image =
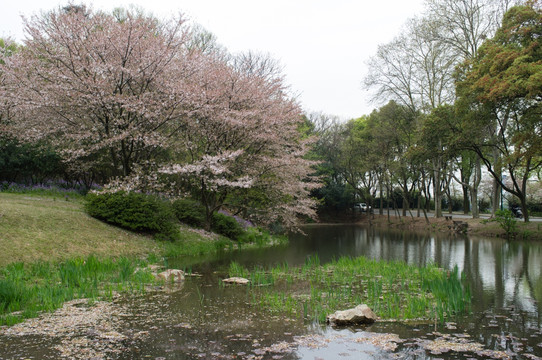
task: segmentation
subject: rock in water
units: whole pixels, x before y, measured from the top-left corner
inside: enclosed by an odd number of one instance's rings
[[[182,270],[174,269],[169,269],[165,271],[158,274],[157,277],[159,279],[163,279],[167,282],[180,282],[184,280],[184,273]]]
[[[341,326],[351,325],[368,324],[373,324],[377,319],[376,315],[367,305],[363,304],[351,309],[340,311],[336,311],[334,314],[328,315],[326,319],[329,324]]]
[[[248,284],[249,282],[249,280],[244,278],[238,277],[233,277],[222,280],[224,283],[241,284]]]

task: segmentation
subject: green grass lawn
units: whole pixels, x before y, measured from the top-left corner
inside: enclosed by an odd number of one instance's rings
[[[60,197],[19,194],[0,193],[0,267],[16,262],[58,261],[80,256],[85,257],[92,254],[99,256],[141,255],[147,253],[160,251],[159,246],[152,238],[133,233],[114,227],[90,217],[83,211],[83,204],[81,199],[71,199],[67,201]]]
[[[150,236],[135,233],[112,226],[91,217],[84,212],[82,197],[71,197],[66,201],[65,197],[46,195],[0,193],[0,268],[14,262],[33,263],[44,261],[54,262],[92,255],[99,257],[116,257],[120,256],[135,257],[151,254],[162,255],[193,256],[216,250],[215,241],[186,227],[181,228],[182,241],[174,243],[157,241]]]

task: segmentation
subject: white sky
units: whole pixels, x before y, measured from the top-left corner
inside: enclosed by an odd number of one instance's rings
[[[135,4],[163,19],[180,12],[202,25],[217,36],[219,42],[231,52],[254,51],[268,53],[282,65],[288,83],[307,112],[318,111],[348,119],[370,113],[376,105],[370,104],[370,94],[361,86],[367,70],[366,62],[376,51],[378,45],[389,41],[398,34],[407,19],[421,13],[423,8],[423,0],[213,0],[96,0],[83,2],[97,9],[110,10],[116,7]],[[26,17],[64,5],[68,1],[50,0],[13,0],[4,2],[0,8],[0,36],[14,38],[20,42],[24,37],[21,15]]]

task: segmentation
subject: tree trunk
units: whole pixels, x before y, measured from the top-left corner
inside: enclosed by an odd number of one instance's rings
[[[477,199],[478,195],[477,193],[478,191],[478,187],[475,187],[473,186],[471,187],[470,188],[471,201],[472,207],[472,217],[476,219],[477,218],[479,218],[479,211]]]
[[[502,206],[502,203],[503,199],[501,197],[501,187],[498,182],[494,179],[493,178],[492,191],[492,197],[491,199],[492,203],[492,207],[491,216],[494,217],[497,210],[500,210]]]
[[[420,217],[421,211],[421,192],[420,192],[417,198],[417,217]]]
[[[503,200],[501,197],[501,192],[502,190],[500,185],[496,179],[493,179],[492,196],[492,211],[491,216],[494,217],[497,210],[501,209],[501,207]],[[502,179],[502,169],[497,165],[500,157],[497,148],[493,152],[493,161],[495,172],[498,177]]]
[[[435,161],[433,164],[434,169],[433,170],[434,197],[435,207],[435,217],[438,218],[442,217],[442,204],[441,181],[441,176],[440,161],[437,160],[435,164]]]
[[[525,196],[524,196],[520,198],[521,206],[523,214],[524,222],[529,222],[529,216],[528,209]]]
[[[472,160],[472,153],[463,153],[459,164],[460,176],[460,183],[462,187],[463,197],[463,212],[465,215],[469,213],[470,209],[470,191],[469,186],[470,180],[473,174],[473,170],[475,171],[476,162]]]
[[[469,194],[469,190],[467,186],[462,186],[463,194],[463,212],[465,215],[469,213],[470,209]],[[476,200],[477,202],[477,199]]]
[[[390,213],[389,204],[390,192],[389,183],[387,186],[386,196],[387,214],[388,222],[390,222]]]
[[[409,199],[407,194],[405,190],[403,190],[403,203],[402,210],[403,216],[405,216],[407,215],[407,211],[411,210],[410,209]]]
[[[481,182],[482,173],[481,170],[481,160],[479,156],[476,157],[474,168],[474,176],[472,186],[469,186],[471,196],[472,218],[479,218],[480,214],[479,215],[478,198],[478,189]]]
[[[382,215],[383,215],[383,186],[382,181],[379,182],[380,190],[380,201],[379,214]]]

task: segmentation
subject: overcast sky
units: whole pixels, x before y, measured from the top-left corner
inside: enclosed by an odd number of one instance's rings
[[[280,62],[293,93],[298,94],[298,98],[306,112],[320,111],[347,119],[369,114],[376,105],[370,104],[370,95],[361,85],[366,72],[366,60],[376,52],[378,44],[386,43],[398,34],[406,20],[422,12],[423,0],[205,0],[134,0],[130,1],[112,0],[96,0],[91,2],[84,1],[95,9],[111,10],[115,7],[135,4],[159,17],[166,18],[181,12],[216,35],[220,43],[232,52],[239,52],[251,50],[270,54]],[[64,5],[68,1],[50,0],[14,0],[4,2],[0,9],[0,36],[14,38],[20,42],[24,37],[21,15],[26,17]]]

